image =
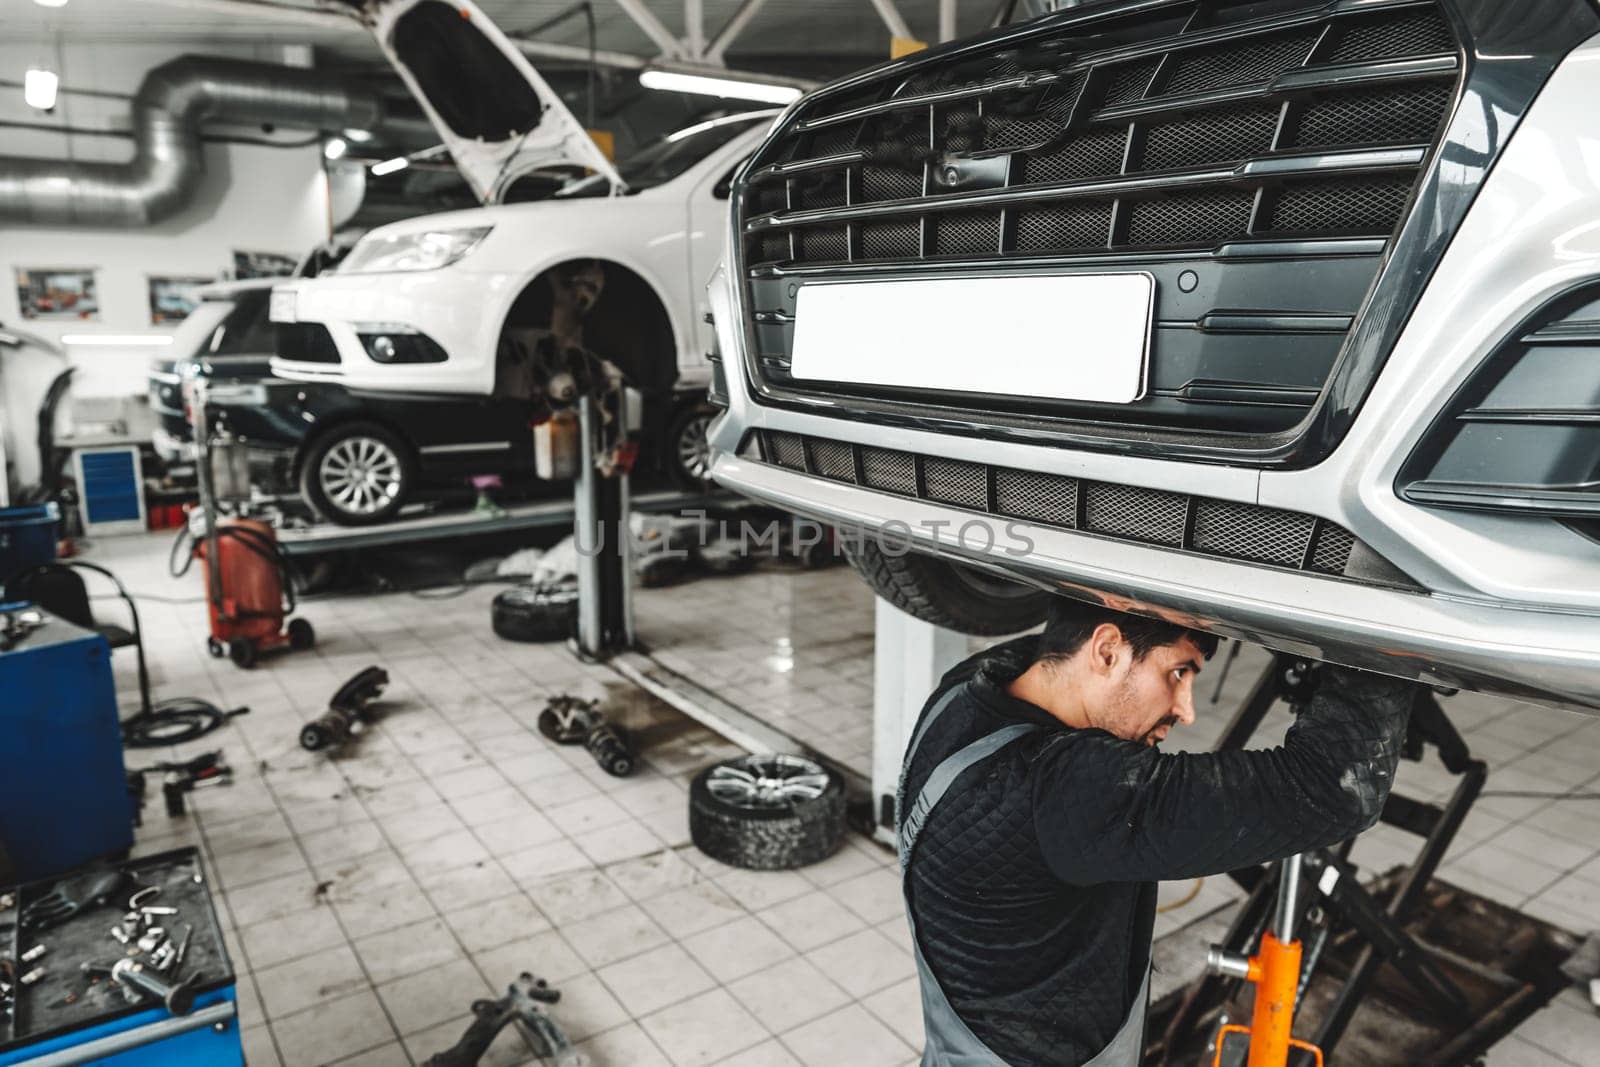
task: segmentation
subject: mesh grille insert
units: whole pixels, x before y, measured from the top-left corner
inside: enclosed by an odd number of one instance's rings
[[[865,165],[861,172],[861,201],[868,202],[914,198],[922,192],[922,174],[920,169],[914,170],[883,165]]]
[[[842,443],[816,439],[807,439],[807,446],[810,450],[812,470],[823,476],[838,481],[855,482],[854,452],[851,446]]]
[[[1018,251],[1049,251],[1104,247],[1108,241],[1111,207],[1109,203],[1074,202],[1019,209],[1016,214],[1015,247]]]
[[[1126,129],[1120,128],[1089,131],[1054,149],[1028,154],[1022,159],[1022,181],[1027,184],[1049,183],[1112,175],[1120,170],[1126,142]]]
[[[1247,228],[1253,199],[1251,193],[1235,190],[1217,190],[1159,197],[1134,203],[1130,216],[1127,242],[1132,245],[1163,245],[1181,243],[1219,241],[1243,235]]]
[[[763,431],[768,462],[842,483],[857,484],[856,458],[858,453],[863,487],[948,504],[972,511],[1258,564],[1341,577],[1357,541],[1347,529],[1313,516],[1255,505],[940,458],[922,459],[923,485],[919,493],[915,457],[909,453],[775,431]],[[991,507],[988,490],[992,478],[994,496]]]
[[[915,495],[916,485],[914,457],[907,453],[874,448],[863,448],[862,453],[862,463],[865,485],[907,495]]]
[[[848,248],[846,230],[842,227],[836,228],[817,228],[798,231],[797,250],[797,260],[802,262],[839,261],[846,260]]]
[[[1424,85],[1346,93],[1309,102],[1301,115],[1293,142],[1296,147],[1323,147],[1389,143],[1427,143],[1435,136],[1452,94],[1451,86],[1444,82]]]
[[[935,255],[989,255],[999,252],[1000,216],[998,212],[963,212],[934,215],[931,253]]]
[[[802,439],[796,435],[784,433],[772,432],[767,435],[768,451],[772,460],[782,467],[804,471],[806,465]]]
[[[1092,483],[1088,490],[1085,507],[1085,525],[1088,530],[1128,539],[1179,547],[1183,546],[1188,498],[1175,493],[1102,483]]]
[[[1436,54],[1454,51],[1455,44],[1438,11],[1418,11],[1401,18],[1375,19],[1352,23],[1328,56],[1328,62],[1353,62],[1407,56]]]
[[[1204,500],[1197,505],[1192,544],[1196,550],[1298,568],[1305,557],[1315,520],[1307,515],[1222,501]]]
[[[1270,149],[1278,114],[1278,107],[1269,105],[1231,108],[1196,114],[1178,121],[1156,125],[1148,129],[1143,154],[1143,168],[1149,170],[1177,169],[1248,158]]]
[[[1025,518],[1070,528],[1076,526],[1079,486],[1076,479],[1046,475],[1034,475],[1008,469],[997,469],[995,477],[997,510],[1002,514]]]
[[[920,248],[920,224],[916,218],[899,218],[890,220],[862,222],[859,227],[859,245],[862,257],[869,259],[904,258],[917,256]]]
[[[1185,93],[1264,82],[1304,62],[1318,31],[1299,31],[1252,40],[1241,44],[1230,44],[1221,48],[1184,52],[1175,62],[1172,74],[1160,91],[1168,94]]]
[[[1354,547],[1355,539],[1353,534],[1339,526],[1325,522],[1321,526],[1311,561],[1311,569],[1330,574],[1342,574]]]
[[[987,481],[985,468],[978,464],[938,459],[925,459],[924,464],[924,478],[926,494],[930,499],[981,509],[987,508]]]
[[[1395,229],[1413,182],[1408,176],[1308,183],[1288,186],[1281,192],[1272,210],[1271,229],[1282,231],[1388,235]]]

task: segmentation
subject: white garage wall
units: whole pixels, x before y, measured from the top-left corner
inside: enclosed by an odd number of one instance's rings
[[[328,237],[328,194],[318,147],[274,148],[214,143],[205,146],[205,174],[194,204],[158,225],[142,229],[94,230],[0,224],[0,321],[54,339],[68,333],[170,334],[175,326],[154,327],[149,320],[148,275],[214,276],[231,266],[233,249],[300,255]],[[72,45],[0,43],[0,81],[20,83],[30,65],[49,65],[61,75],[62,88],[132,95],[148,70],[183,54],[226,55],[271,62],[305,63],[305,49],[186,46]],[[32,348],[0,350],[0,420],[19,483],[38,479],[35,428],[37,407],[50,380],[63,368],[60,360]],[[23,320],[18,306],[14,270],[46,267],[95,268],[100,321]],[[75,367],[74,394],[82,396],[142,395],[149,358],[161,348],[74,348],[67,355]],[[126,131],[130,121],[129,101],[62,93],[53,114],[46,115],[25,106],[21,89],[0,85],[0,121]],[[70,136],[0,126],[0,155],[119,162],[132,158],[133,142],[125,138]],[[304,140],[312,132],[278,129],[273,139]],[[263,138],[260,128],[206,130]]]

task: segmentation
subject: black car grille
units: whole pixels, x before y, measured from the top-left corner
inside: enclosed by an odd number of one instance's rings
[[[1051,29],[1008,36],[827,91],[806,102],[752,162],[736,202],[753,374],[774,401],[817,394],[862,396],[891,408],[936,404],[981,417],[1014,415],[1242,432],[1282,431],[1301,419],[1321,388],[1399,225],[1456,96],[1459,63],[1450,29],[1433,0],[1378,0],[1360,5],[1284,0],[1224,2],[1042,20]],[[956,267],[965,271],[1098,272],[1114,269],[1150,271],[1157,279],[1157,300],[1147,396],[1130,407],[1038,401],[795,380],[788,373],[798,281],[917,276]],[[1206,330],[1206,316],[1243,308],[1256,318],[1249,331]],[[1306,329],[1305,316],[1324,316],[1322,328]]]
[[[1335,523],[1299,512],[1178,493],[933,457],[776,431],[761,431],[761,451],[767,463],[830,480],[1014,520],[1273,567],[1342,578],[1357,543],[1352,533]]]

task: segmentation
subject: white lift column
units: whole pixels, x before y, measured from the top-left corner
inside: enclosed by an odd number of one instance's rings
[[[969,654],[967,636],[919,620],[877,597],[875,604],[873,768],[872,783],[876,836],[893,846],[895,838],[895,801],[903,757],[921,709],[941,677]]]

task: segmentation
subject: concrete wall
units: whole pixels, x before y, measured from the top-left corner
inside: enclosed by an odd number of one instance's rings
[[[151,326],[147,282],[149,275],[216,276],[231,266],[234,249],[300,255],[328,236],[328,193],[317,144],[288,148],[212,143],[205,148],[206,175],[195,204],[155,227],[124,230],[81,230],[0,224],[0,322],[54,339],[68,333],[171,335],[175,325]],[[0,44],[0,82],[20,83],[28,66],[47,65],[59,72],[63,89],[132,95],[147,70],[183,54],[230,55],[270,62],[305,63],[305,49],[178,46]],[[35,432],[36,410],[48,383],[64,366],[59,358],[33,349],[0,348],[0,427],[7,455],[15,465],[13,490],[38,478]],[[100,309],[98,322],[21,318],[14,270],[47,267],[94,268]],[[0,84],[0,123],[22,123],[117,131],[129,130],[129,101],[63,92],[53,114],[42,114],[24,105],[21,88]],[[164,348],[71,348],[66,358],[79,369],[74,381],[75,396],[142,395],[147,363]],[[133,142],[125,138],[60,134],[0,126],[0,155],[119,162],[132,158]],[[207,128],[208,132],[292,142],[305,140],[313,131]]]

